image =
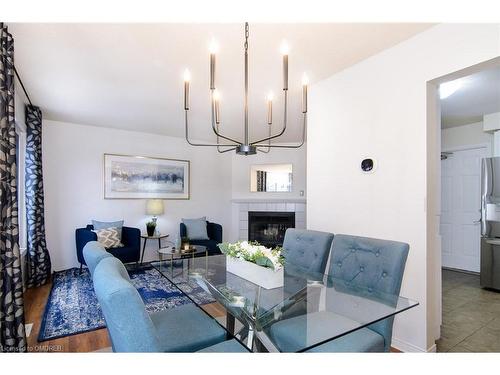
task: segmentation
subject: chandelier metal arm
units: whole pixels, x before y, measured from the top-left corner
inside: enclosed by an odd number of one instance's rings
[[[284,90],[284,115],[283,126],[282,130],[278,133],[274,135],[258,140],[250,143],[250,144],[255,146],[260,143],[262,142],[269,141],[275,138],[277,138],[284,134],[286,130],[287,126],[287,117],[288,97],[288,90]]]
[[[271,144],[267,145],[261,144],[254,144],[255,147],[274,148],[299,148],[304,145],[305,141],[305,136],[307,124],[307,113],[304,113],[303,122],[302,139],[300,143],[295,145],[275,145]]]
[[[236,147],[232,147],[228,149],[224,150],[220,150],[220,146],[217,146],[217,151],[220,153],[225,153],[227,152],[236,150]]]
[[[234,151],[236,148],[237,147],[232,147],[228,149],[222,150],[221,151],[221,146],[217,146],[217,149],[218,153],[225,153],[230,151]],[[217,143],[219,143],[219,136],[217,136]],[[218,124],[217,126],[217,131],[218,129]]]
[[[266,150],[257,149],[258,152],[266,153],[266,154],[270,152],[270,147],[265,147],[268,149]],[[269,125],[269,136],[271,136],[271,125]],[[269,145],[271,145],[271,141],[269,139],[268,144]]]
[[[238,147],[238,144],[221,144],[219,143],[213,144],[197,143],[193,142],[189,139],[188,120],[188,110],[185,110],[185,138],[188,144],[192,145],[192,146],[221,147],[232,147],[233,151],[237,145]]]
[[[215,113],[214,94],[214,90],[211,89],[211,103],[212,112],[211,116],[212,128],[213,131],[216,136],[237,144],[241,144],[243,143],[239,141],[229,137],[223,135],[219,133],[218,128],[218,124],[216,124],[215,117]]]

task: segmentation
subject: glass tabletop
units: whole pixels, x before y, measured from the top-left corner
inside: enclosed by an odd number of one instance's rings
[[[194,254],[199,254],[204,253],[208,250],[206,246],[196,245],[192,245],[191,249],[186,251],[187,250],[178,249],[174,247],[170,246],[164,247],[159,248],[158,251],[159,253],[167,255],[180,256],[190,256]]]
[[[298,267],[286,264],[281,274],[277,275],[271,270],[270,278],[278,276],[282,281],[278,287],[266,289],[259,280],[251,280],[231,268],[229,272],[225,254],[186,260],[177,260],[173,273],[169,265],[154,262],[154,266],[188,296],[193,292],[193,281],[209,294],[246,328],[245,338],[248,338],[248,346],[252,347],[255,338],[269,351],[299,352],[309,350],[388,318],[418,305],[418,303],[403,297],[379,292],[323,274],[308,272]]]

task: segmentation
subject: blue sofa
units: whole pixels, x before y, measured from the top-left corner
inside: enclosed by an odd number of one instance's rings
[[[214,223],[207,221],[207,232],[209,239],[207,240],[190,240],[190,244],[197,245],[206,246],[208,251],[208,255],[214,255],[221,254],[221,252],[217,245],[223,242],[223,230],[221,224]],[[180,237],[187,237],[187,232],[186,227],[184,223],[180,223]]]
[[[122,241],[124,247],[105,249],[111,254],[122,261],[124,263],[138,262],[140,259],[140,249],[141,245],[140,230],[137,228],[127,227],[123,226],[122,229]],[[93,241],[97,241],[97,234],[93,232],[93,226],[88,224],[86,228],[78,228],[75,232],[76,246],[78,262],[80,263],[80,272],[82,269],[83,265],[87,265],[83,255],[83,249],[88,242]]]

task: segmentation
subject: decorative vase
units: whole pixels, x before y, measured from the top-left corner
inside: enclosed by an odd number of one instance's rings
[[[157,226],[147,226],[147,233],[149,237],[154,236],[155,231],[156,227]]]
[[[284,272],[283,268],[277,271],[270,268],[264,267],[248,261],[227,256],[226,259],[226,270],[229,272],[260,286],[265,289],[272,289],[284,286]]]

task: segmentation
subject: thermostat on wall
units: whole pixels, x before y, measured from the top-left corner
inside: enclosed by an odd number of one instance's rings
[[[361,171],[364,173],[371,173],[375,171],[377,165],[375,159],[370,157],[365,157],[367,158],[363,158],[360,165]]]

